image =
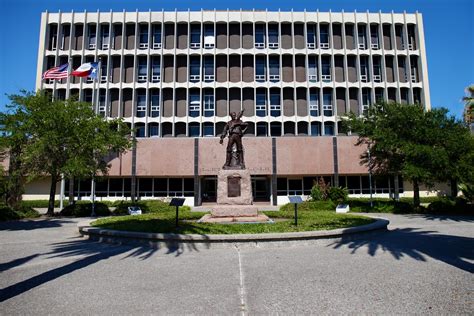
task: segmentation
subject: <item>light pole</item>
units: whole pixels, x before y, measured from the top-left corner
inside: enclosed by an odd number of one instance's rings
[[[371,159],[370,148],[367,149],[367,150],[369,166],[369,184],[370,202],[370,207],[373,208],[372,190],[372,176]]]

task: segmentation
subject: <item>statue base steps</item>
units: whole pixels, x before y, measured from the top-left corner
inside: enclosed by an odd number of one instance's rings
[[[273,221],[267,216],[263,214],[258,215],[254,216],[234,216],[218,217],[214,217],[210,214],[205,214],[197,223],[215,223],[228,224],[249,223],[247,224],[254,223],[273,223]]]

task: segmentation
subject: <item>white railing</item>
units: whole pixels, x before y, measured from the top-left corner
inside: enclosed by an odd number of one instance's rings
[[[373,78],[374,82],[381,82],[381,75],[374,75]]]
[[[52,40],[51,49],[53,51],[57,50],[56,49],[57,44],[56,46],[56,44],[57,40],[56,42],[56,37],[52,37],[51,40]]]
[[[309,81],[317,81],[317,75],[309,75],[308,77]]]
[[[138,82],[146,82],[147,80],[147,75],[139,75],[138,78]]]
[[[329,43],[320,43],[320,48],[325,49],[329,49]]]
[[[360,78],[361,82],[367,82],[367,75],[360,75]]]
[[[279,81],[280,79],[280,75],[269,75],[269,80],[272,81]]]
[[[92,83],[93,82],[93,78],[89,77],[87,77],[86,82],[87,83]]]
[[[379,44],[377,43],[372,43],[371,46],[372,49],[379,49]]]
[[[327,82],[331,81],[331,75],[322,75],[322,80],[323,82]]]
[[[215,76],[213,75],[204,75],[204,81],[208,82],[209,81],[214,81]]]
[[[417,82],[417,78],[415,74],[412,74],[411,77],[411,82],[416,83]]]
[[[265,44],[263,43],[257,43],[256,41],[255,46],[255,48],[261,49],[265,47]]]
[[[315,49],[316,48],[316,44],[314,43],[307,43],[307,48],[311,49]]]
[[[269,43],[268,46],[270,48],[275,49],[279,47],[279,43]]]
[[[256,75],[255,77],[256,81],[265,81],[265,75]]]
[[[408,44],[408,49],[411,50],[415,49],[414,48],[414,45],[411,43]]]
[[[190,48],[195,49],[197,49],[201,47],[201,44],[199,43],[190,43]]]
[[[109,44],[107,43],[103,43],[102,46],[102,50],[108,50],[109,48]]]
[[[152,82],[159,82],[161,80],[161,76],[159,75],[152,75]]]
[[[147,49],[148,47],[148,43],[139,43],[139,49]]]
[[[216,46],[214,44],[208,43],[206,44],[204,44],[204,48],[207,49],[212,49]]]
[[[200,75],[190,75],[190,81],[199,81],[200,79]]]
[[[153,49],[161,49],[162,47],[162,43],[153,43]]]
[[[365,43],[359,43],[358,46],[359,49],[366,49]]]
[[[90,43],[89,46],[89,50],[95,50],[96,48],[96,44],[94,43]]]
[[[102,75],[101,78],[101,82],[107,82],[107,75]]]

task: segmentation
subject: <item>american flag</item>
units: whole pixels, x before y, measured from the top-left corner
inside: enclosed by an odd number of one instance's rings
[[[46,71],[43,75],[43,79],[63,79],[68,77],[68,68],[69,64],[67,63],[57,67],[54,67]]]

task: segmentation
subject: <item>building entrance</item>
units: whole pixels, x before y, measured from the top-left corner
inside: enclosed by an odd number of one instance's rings
[[[208,202],[216,202],[217,198],[217,178],[215,177],[205,177],[201,179],[201,199],[203,203]]]

